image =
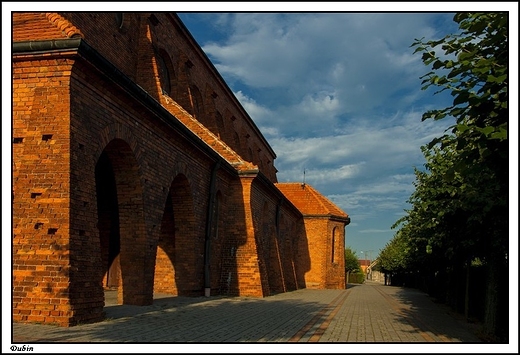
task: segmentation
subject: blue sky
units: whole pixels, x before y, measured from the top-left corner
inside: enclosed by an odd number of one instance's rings
[[[268,7],[264,12],[248,12],[179,13],[180,17],[277,153],[276,165],[280,182],[303,181],[314,186],[351,216],[352,222],[346,229],[346,245],[352,248],[360,258],[374,259],[397,231],[390,228],[410,206],[407,201],[414,189],[414,168],[423,169],[424,159],[420,147],[443,133],[454,120],[421,121],[422,114],[429,109],[446,107],[452,103],[450,94],[434,95],[435,89],[421,91],[421,76],[430,70],[410,46],[416,38],[437,39],[458,31],[458,25],[452,20],[456,10],[471,11],[472,3],[461,9],[455,3],[451,10],[438,4],[415,12],[360,12],[336,11],[320,12],[315,11],[287,12]],[[494,11],[501,8],[488,6],[485,10]],[[517,13],[511,16],[513,23],[518,21]],[[361,9],[371,8],[364,3]]]
[[[450,13],[179,13],[181,18],[265,136],[277,154],[276,164],[279,182],[304,180],[315,187],[351,216],[352,222],[346,229],[346,243],[362,258],[374,259],[396,232],[390,228],[409,206],[406,202],[413,190],[414,167],[422,168],[424,160],[420,147],[441,134],[453,123],[449,120],[420,122],[422,113],[431,108],[442,108],[450,104],[451,95],[435,96],[432,91],[421,91],[421,76],[429,70],[410,46],[416,38],[438,39],[459,29]]]

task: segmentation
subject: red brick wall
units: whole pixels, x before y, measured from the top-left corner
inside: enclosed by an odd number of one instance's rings
[[[312,267],[305,275],[305,281],[308,288],[344,289],[345,280],[345,267],[344,252],[345,248],[344,237],[344,222],[336,222],[327,218],[305,218],[305,231],[308,237],[307,243],[300,243],[301,252],[308,251]]]
[[[276,183],[276,169],[273,164],[276,156],[247,114],[236,100],[233,94],[219,76],[214,75],[214,68],[192,37],[186,34],[186,30],[175,15],[167,13],[125,13],[123,28],[119,29],[116,24],[115,13],[60,13],[80,28],[86,41],[123,72],[164,104],[164,95],[159,91],[161,86],[156,66],[158,54],[166,59],[170,80],[171,92],[165,95],[170,97],[223,140],[246,160],[258,165],[268,178]],[[235,132],[239,139],[238,145],[234,139]],[[221,124],[217,124],[221,116]]]
[[[330,238],[329,256],[330,263],[326,267],[327,274],[326,275],[326,283],[325,288],[330,289],[341,289],[345,288],[345,226],[344,222],[339,222],[332,220],[330,220],[328,229]]]
[[[67,59],[44,56],[34,61],[17,60],[13,62],[13,261],[13,308],[17,310],[13,314],[14,321],[24,321],[30,319],[35,322],[58,323],[66,322],[73,313],[69,299],[70,250],[70,217],[69,213],[70,197],[70,141],[69,118],[69,78],[73,62]]]
[[[327,253],[330,225],[321,220],[304,224],[302,214],[271,184],[276,180],[273,154],[244,112],[196,46],[169,14],[157,14],[158,25],[151,24],[147,14],[126,14],[123,29],[113,28],[114,14],[62,14],[80,30],[91,48],[50,53],[15,53],[13,67],[13,317],[14,321],[55,323],[66,326],[103,319],[104,287],[118,287],[118,303],[140,305],[152,304],[154,291],[180,295],[203,295],[205,286],[205,266],[208,271],[211,294],[262,296],[305,287],[314,281],[323,287],[338,283],[337,273],[316,269],[327,266],[325,259],[316,264],[314,259]],[[174,72],[170,95],[162,95],[156,50],[167,50]],[[208,212],[213,166],[218,159],[221,163],[215,182],[217,209]],[[124,78],[134,80],[163,106],[158,105],[125,84]],[[242,161],[248,154],[253,156],[263,173]],[[213,213],[214,221],[206,241],[208,213]],[[224,138],[239,154],[219,143],[218,136]],[[38,14],[38,22],[43,24],[46,20]],[[121,77],[111,63],[125,74]],[[219,122],[217,113],[221,114],[224,123]],[[24,29],[24,40],[30,37]],[[238,145],[232,139],[237,133]]]

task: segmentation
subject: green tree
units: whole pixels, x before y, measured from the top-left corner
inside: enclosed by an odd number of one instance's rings
[[[411,46],[416,48],[414,53],[422,53],[422,59],[425,65],[431,67],[431,71],[423,76],[423,90],[437,87],[436,93],[447,91],[453,96],[453,104],[445,108],[432,110],[423,113],[423,120],[450,117],[455,118],[455,123],[446,134],[433,140],[423,151],[427,160],[425,172],[416,171],[416,190],[410,198],[412,209],[396,224],[401,226],[401,233],[408,238],[408,248],[417,248],[417,257],[424,265],[433,260],[438,266],[454,269],[465,265],[468,269],[474,259],[481,260],[487,268],[484,331],[489,336],[499,336],[507,333],[500,327],[507,323],[508,192],[508,50],[507,13],[459,13],[454,16],[454,21],[459,24],[460,33],[446,36],[439,40],[416,40]]]
[[[347,275],[347,279],[346,281],[348,284],[350,274],[353,273],[359,272],[361,270],[359,261],[355,251],[353,251],[350,247],[346,247],[345,250],[345,270]]]
[[[401,231],[398,231],[390,242],[386,244],[384,249],[380,253],[377,259],[378,261],[378,269],[382,272],[391,277],[393,275],[405,272],[408,268],[408,256],[409,252],[408,241],[405,234]]]
[[[353,251],[350,247],[346,247],[345,250],[345,269],[349,272],[355,272],[360,270],[360,264],[358,258],[355,251]]]

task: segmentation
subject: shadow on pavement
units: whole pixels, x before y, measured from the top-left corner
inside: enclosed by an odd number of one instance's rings
[[[108,304],[104,309],[106,313],[106,320],[98,323],[80,325],[68,328],[46,326],[46,335],[35,339],[24,339],[25,342],[54,343],[123,343],[127,342],[144,343],[212,343],[235,342],[287,342],[292,336],[328,305],[321,302],[311,302],[300,299],[260,299],[256,298],[215,296],[210,298],[202,297],[163,297],[154,299],[153,305],[147,306],[112,305]]]
[[[480,343],[483,341],[477,336],[479,328],[478,324],[470,323],[466,322],[462,317],[451,310],[448,306],[434,302],[427,294],[417,289],[389,286],[382,286],[380,290],[393,298],[398,306],[399,321],[412,325],[416,330],[424,333],[427,338],[433,336],[433,340],[448,341],[458,341],[466,343]]]

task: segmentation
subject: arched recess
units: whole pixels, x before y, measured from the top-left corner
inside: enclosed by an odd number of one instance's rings
[[[161,226],[161,232],[157,249],[154,280],[154,292],[176,295],[195,295],[202,292],[203,287],[203,273],[201,259],[203,252],[203,242],[196,232],[192,192],[189,182],[185,175],[179,173],[173,181],[166,199]]]
[[[97,205],[98,211],[98,226],[103,267],[102,281],[104,288],[118,289],[118,303],[140,305],[144,303],[144,269],[145,257],[142,252],[147,244],[144,217],[142,189],[138,163],[130,146],[124,141],[120,139],[111,140],[101,154],[96,164],[95,171]]]
[[[331,246],[331,260],[332,264],[336,263],[336,255],[335,255],[337,250],[336,245],[337,240],[336,242],[337,237],[336,234],[337,229],[335,226],[332,231]]]
[[[283,292],[283,282],[280,264],[280,258],[276,227],[276,222],[274,216],[269,211],[267,201],[264,204],[262,215],[262,230],[265,243],[264,242],[265,249],[264,253],[265,257],[268,276],[269,294]]]
[[[285,290],[287,291],[296,289],[296,284],[294,276],[293,263],[293,251],[291,250],[290,235],[290,231],[288,225],[287,219],[282,212],[280,219],[280,231],[278,237],[280,262],[281,266]]]
[[[336,264],[339,263],[341,258],[344,258],[344,251],[342,247],[341,246],[341,238],[343,237],[339,228],[335,226],[332,231],[332,238],[331,243],[332,247],[331,254],[332,264]]]
[[[216,99],[218,95],[207,83],[206,86],[203,99],[204,107],[202,107],[203,111],[203,117],[200,116],[196,118],[207,128],[214,134],[219,137],[219,128],[218,130],[216,111],[217,113],[216,104]]]
[[[228,144],[228,139],[226,131],[226,128],[223,117],[219,111],[216,111],[215,114],[217,129],[217,135],[220,139]]]
[[[161,85],[162,93],[169,96],[173,98],[176,96],[175,87],[176,79],[174,67],[171,60],[169,55],[165,50],[161,48],[156,51],[155,55],[157,60],[157,64],[159,75]]]
[[[196,85],[189,85],[189,93],[190,105],[188,110],[192,116],[193,116],[200,122],[204,123],[204,107],[202,95],[200,91]]]

